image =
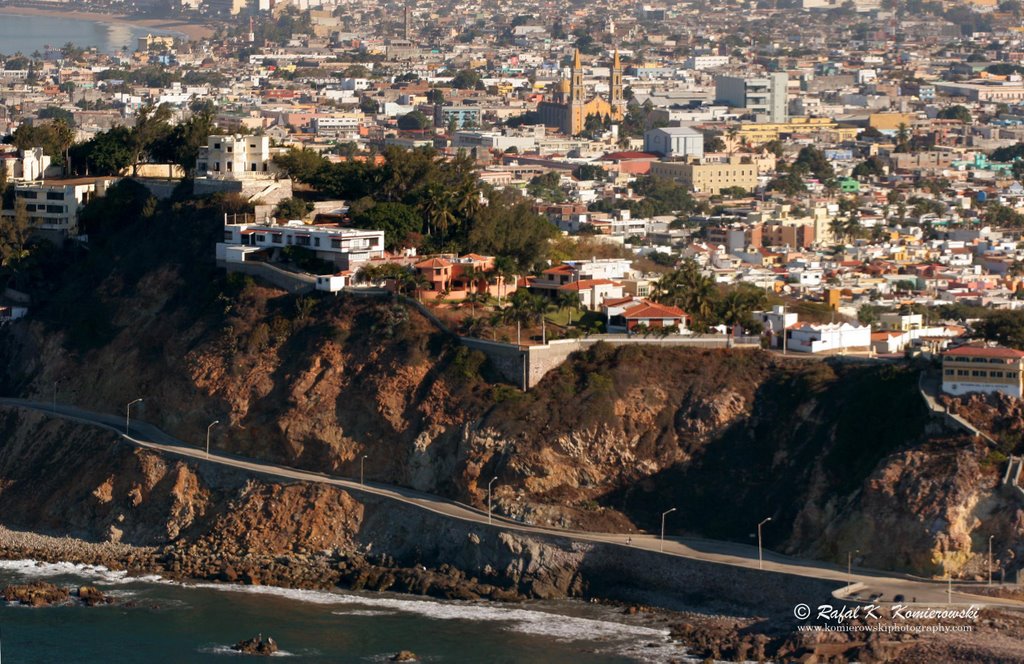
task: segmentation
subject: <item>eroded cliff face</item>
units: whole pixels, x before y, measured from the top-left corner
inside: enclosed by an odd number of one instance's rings
[[[226,275],[208,262],[153,261],[134,252],[128,237],[116,257],[44,296],[33,317],[0,332],[4,392],[49,402],[56,382],[58,400],[101,411],[120,412],[131,399],[146,398],[132,412],[179,438],[202,446],[210,421],[213,447],[278,463],[356,477],[364,455],[366,478],[411,486],[484,506],[489,478],[496,477],[494,497],[498,511],[535,522],[599,530],[657,530],[661,511],[675,506],[668,530],[748,542],[752,525],[771,515],[764,542],[777,550],[843,560],[851,548],[866,552],[865,564],[931,573],[943,565],[970,570],[984,522],[997,523],[1007,560],[1018,552],[1020,511],[994,488],[999,469],[973,441],[939,429],[922,407],[914,370],[902,367],[779,360],[762,352],[597,346],[573,358],[526,395],[492,382],[483,357],[458,346],[413,309],[388,298],[315,296],[301,298]],[[119,449],[82,466],[70,493],[90,508],[60,519],[59,508],[25,504],[23,524],[141,542],[205,539],[213,547],[220,532],[252,533],[253,541],[304,542],[308,548],[348,545],[362,518],[358,507],[337,496],[262,484],[217,495],[217,483],[200,483],[187,466],[140,452]],[[33,457],[26,437],[5,441],[0,470],[5,486],[46,474],[48,460]],[[62,463],[77,464],[87,435],[79,430],[59,450]],[[321,521],[260,531],[261,514],[280,527],[293,513],[325,514]],[[45,420],[31,420],[32,434],[48,442],[65,434]],[[67,487],[47,486],[44,478],[41,494],[58,500]],[[211,504],[234,504],[214,518]],[[33,462],[14,465],[26,453]]]

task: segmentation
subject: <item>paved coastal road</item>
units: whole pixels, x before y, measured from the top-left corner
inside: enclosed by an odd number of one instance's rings
[[[274,478],[323,483],[343,488],[354,493],[365,493],[406,504],[448,517],[486,526],[489,518],[483,510],[404,487],[374,483],[361,484],[357,481],[258,461],[212,451],[208,459],[204,450],[174,438],[152,425],[142,421],[132,421],[129,434],[125,434],[125,420],[123,416],[99,413],[61,404],[55,405],[19,399],[0,398],[0,406],[29,409],[58,417],[104,428],[141,447],[240,469]],[[949,596],[945,583],[903,575],[859,569],[849,578],[845,569],[828,563],[794,558],[764,551],[764,570],[836,582],[837,590],[849,581],[864,586],[857,592],[861,598],[881,592],[883,601],[891,601],[898,593],[922,603],[946,604],[951,597],[953,604],[986,604],[1024,609],[1024,602],[991,599],[955,591]],[[758,566],[757,547],[722,541],[671,537],[664,542],[664,554],[752,569]],[[658,551],[662,544],[655,535],[631,535],[627,544],[627,535],[579,531],[532,525],[493,515],[493,527],[530,534],[552,535],[580,541],[598,542]]]

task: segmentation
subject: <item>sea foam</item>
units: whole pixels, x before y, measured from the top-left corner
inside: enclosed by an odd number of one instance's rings
[[[103,566],[64,562],[52,563],[28,559],[22,560],[0,560],[0,572],[10,572],[23,577],[34,578],[46,578],[60,576],[75,576],[110,585],[117,585],[133,583],[153,583],[163,581],[161,577],[154,575],[131,576],[127,571],[119,570],[111,570]]]

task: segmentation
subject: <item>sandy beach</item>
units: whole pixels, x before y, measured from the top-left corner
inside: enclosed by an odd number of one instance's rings
[[[210,37],[214,31],[209,25],[183,21],[179,19],[163,18],[142,18],[115,14],[57,9],[46,9],[34,7],[8,6],[0,6],[0,14],[31,16],[50,16],[68,19],[91,21],[101,21],[111,23],[118,23],[180,33],[192,41]]]

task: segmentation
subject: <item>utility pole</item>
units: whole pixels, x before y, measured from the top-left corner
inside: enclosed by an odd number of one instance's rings
[[[661,552],[664,552],[665,526],[665,520],[667,515],[675,511],[678,508],[672,508],[662,513],[661,520],[661,543],[660,548]]]
[[[782,309],[782,319],[781,323],[782,343],[782,353],[785,357],[787,350],[787,343],[786,332],[787,328],[786,323],[786,306],[783,302]]]
[[[498,478],[495,476],[489,481],[488,486],[488,524],[490,525],[492,522],[492,485]]]
[[[771,517],[767,517],[759,523],[757,527],[758,549],[758,553],[759,569],[763,569],[762,539],[762,526],[773,519]]]
[[[994,535],[990,535],[988,542],[988,580],[987,585],[990,586],[992,585],[992,578],[993,560],[992,547]]]
[[[219,424],[219,420],[215,420],[208,425],[206,435],[206,458],[208,461],[210,454],[210,435],[212,427]]]
[[[126,418],[125,435],[129,435],[130,417],[130,410],[131,406],[135,404],[143,401],[143,398],[137,398],[127,404],[126,409]]]

